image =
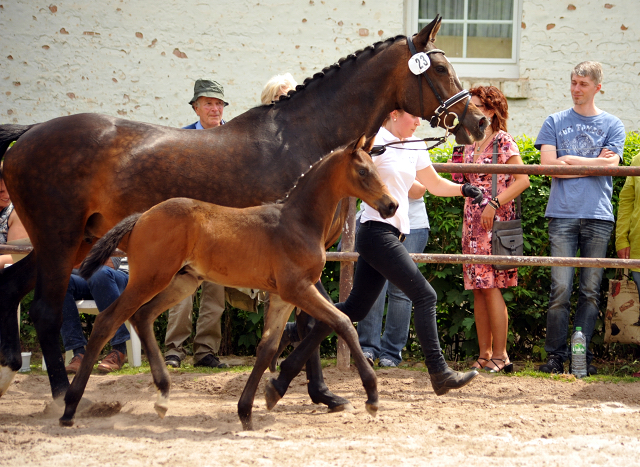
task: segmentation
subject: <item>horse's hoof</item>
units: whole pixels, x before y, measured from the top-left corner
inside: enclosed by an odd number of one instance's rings
[[[350,412],[355,410],[352,404],[348,402],[347,403],[334,406],[328,410],[329,413],[333,413],[345,411]]]
[[[155,402],[154,407],[155,410],[161,419],[163,419],[168,411],[169,406],[168,401],[169,403],[169,398],[159,394],[158,396],[158,400]]]
[[[241,420],[242,426],[244,431],[253,431],[253,427],[252,420],[250,419],[246,420]]]
[[[265,397],[267,408],[268,410],[272,410],[281,398],[282,398],[276,389],[273,383],[273,379],[269,379],[265,385]],[[244,427],[244,421],[243,424]]]
[[[0,369],[0,397],[5,394],[14,378],[17,371],[13,371],[10,367],[6,366],[2,366]]]
[[[72,427],[74,424],[74,419],[72,418],[68,419],[70,418],[61,417],[59,420],[59,422],[60,426],[65,427]]]
[[[367,411],[370,415],[374,417],[377,415],[378,408],[378,404],[377,402],[373,403],[367,402],[365,403],[365,407]]]

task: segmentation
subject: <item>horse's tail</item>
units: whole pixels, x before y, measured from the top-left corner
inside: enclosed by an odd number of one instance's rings
[[[4,125],[0,125],[0,157],[4,154],[11,143],[16,140],[30,129],[37,124],[27,125],[23,125],[8,124]]]
[[[124,237],[126,235],[132,231],[142,213],[136,213],[124,219],[98,240],[82,263],[79,270],[79,275],[87,280],[111,257]]]

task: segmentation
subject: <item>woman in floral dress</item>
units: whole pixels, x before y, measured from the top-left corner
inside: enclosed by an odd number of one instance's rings
[[[507,308],[500,289],[517,286],[517,269],[497,270],[487,264],[465,264],[463,268],[465,289],[474,291],[474,313],[479,344],[479,357],[472,367],[492,372],[513,371],[506,349],[508,326]],[[462,248],[463,254],[492,255],[492,227],[494,221],[508,221],[516,218],[516,206],[513,200],[529,186],[529,179],[527,174],[506,175],[497,174],[497,196],[492,200],[492,174],[465,174],[466,181],[484,190],[484,201],[476,206],[465,200],[463,225]],[[485,132],[485,139],[465,147],[464,156],[464,163],[492,164],[493,143],[496,139],[498,151],[497,164],[523,164],[517,145],[511,135],[507,133],[508,104],[505,97],[495,86],[471,88],[472,101],[491,121]]]

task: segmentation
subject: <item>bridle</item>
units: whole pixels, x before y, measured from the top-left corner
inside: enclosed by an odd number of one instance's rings
[[[446,131],[445,138],[450,134],[458,131],[462,121],[465,117],[471,100],[471,96],[468,90],[463,90],[448,99],[444,101],[436,89],[426,70],[417,76],[419,92],[420,112],[420,116],[423,120],[427,120],[424,116],[421,75],[424,77],[440,105],[434,112],[429,120],[431,127],[436,128],[441,122]],[[459,118],[455,112],[451,112],[449,108],[466,98],[467,100],[462,114]],[[418,53],[411,38],[407,37],[408,46],[412,57]],[[435,53],[439,53],[446,54],[441,49],[432,49],[424,52],[428,55]],[[455,116],[451,125],[446,124],[446,118],[450,115]]]
[[[449,135],[457,132],[462,124],[462,120],[465,118],[471,99],[471,93],[467,90],[463,90],[459,92],[445,101],[437,91],[426,70],[416,76],[418,80],[420,111],[420,119],[427,120],[424,115],[422,83],[421,76],[423,76],[434,94],[440,105],[433,113],[429,120],[431,127],[435,128],[441,124],[445,131],[445,135],[438,138],[426,138],[417,140],[397,141],[378,146],[374,146],[370,152],[370,156],[378,156],[384,153],[387,146],[392,146],[412,142],[419,142],[436,141],[436,144],[426,148],[427,151],[445,143]],[[460,119],[455,112],[450,111],[450,108],[466,98],[465,106]],[[407,37],[408,45],[412,58],[418,53],[411,38]],[[423,53],[429,55],[435,53],[439,53],[446,54],[441,49],[432,49]],[[451,125],[447,124],[446,119],[450,114],[454,117]],[[420,149],[401,148],[407,150],[418,150]]]

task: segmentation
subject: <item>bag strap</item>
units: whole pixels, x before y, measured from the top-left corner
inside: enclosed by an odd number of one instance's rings
[[[497,134],[494,139],[493,144],[492,163],[495,165],[497,162],[498,149],[497,142]],[[492,198],[497,197],[497,174],[492,174]],[[521,217],[521,197],[519,194],[516,198],[517,210],[516,214],[518,219],[522,218]]]

